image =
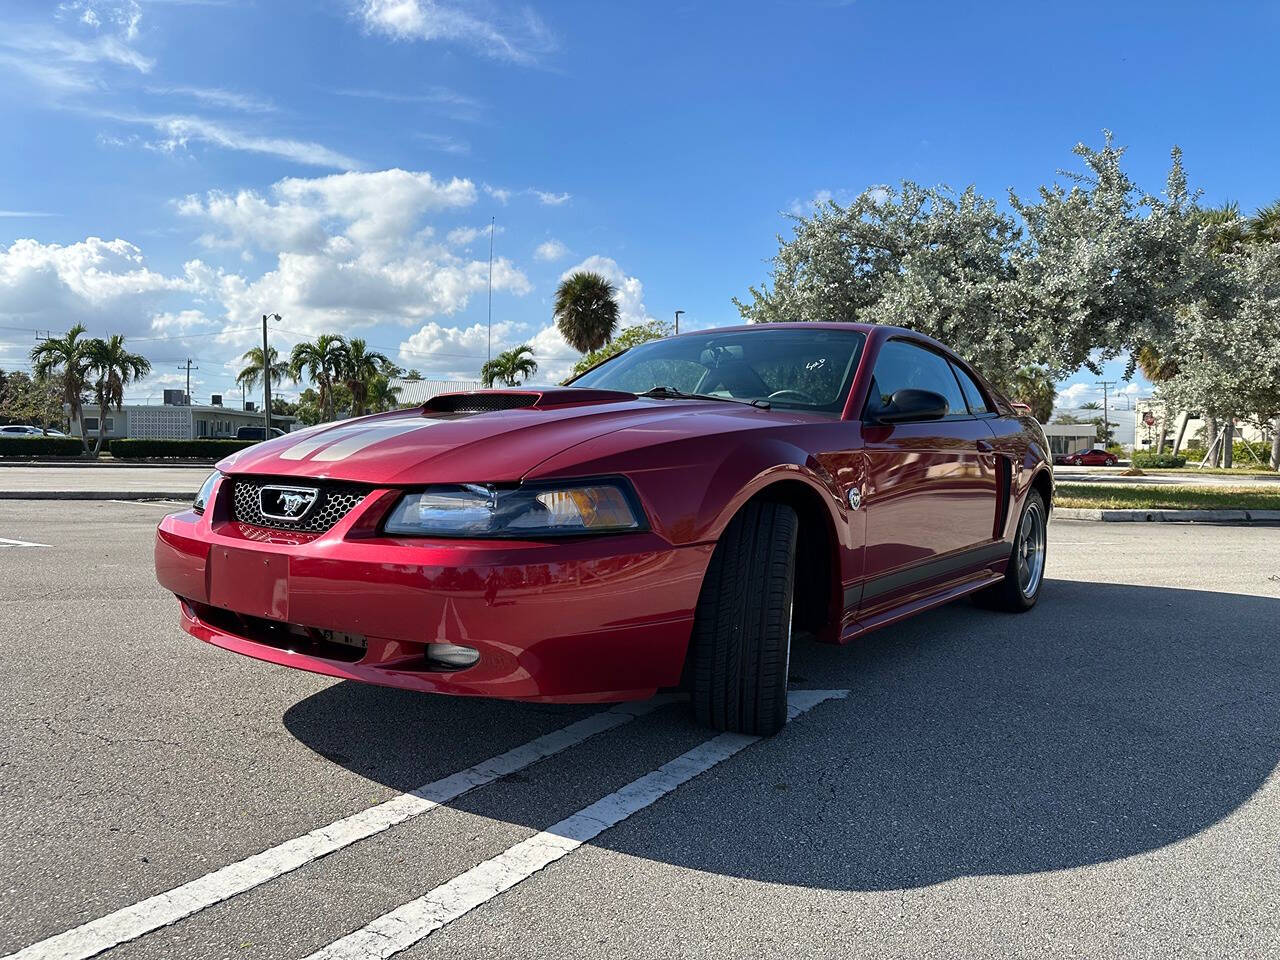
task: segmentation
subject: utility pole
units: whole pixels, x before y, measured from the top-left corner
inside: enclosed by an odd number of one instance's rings
[[[1103,401],[1103,435],[1102,439],[1104,448],[1107,446],[1110,427],[1108,416],[1108,393],[1109,389],[1117,385],[1116,381],[1097,381],[1096,384],[1102,387],[1104,396]]]
[[[674,314],[674,332],[677,336],[679,333],[679,317],[687,311],[681,310],[676,310]]]
[[[281,319],[280,314],[263,314],[262,321],[263,345],[262,350],[262,371],[264,391],[264,421],[265,425],[264,440],[270,440],[272,427],[271,398],[271,366],[269,353],[267,320],[272,318],[278,323]]]
[[[496,217],[491,217],[488,287],[488,316],[487,320],[488,336],[487,361],[492,362],[492,289],[494,246],[494,237],[496,222]]]
[[[186,378],[186,388],[184,396],[185,401],[188,406],[192,404],[190,390],[190,374],[193,369],[198,370],[198,366],[192,367],[192,358],[189,357],[185,362]],[[181,364],[178,369],[184,369]]]

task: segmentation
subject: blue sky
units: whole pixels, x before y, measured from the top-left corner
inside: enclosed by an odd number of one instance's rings
[[[157,368],[133,396],[149,396],[180,380],[177,362],[196,357],[195,396],[226,391],[263,311],[285,315],[274,336],[280,348],[325,329],[363,336],[398,361],[437,376],[473,376],[485,356],[487,224],[496,217],[495,347],[531,341],[548,377],[560,376],[575,357],[550,327],[550,298],[563,272],[585,262],[615,279],[628,322],[683,309],[688,328],[736,321],[730,298],[765,279],[784,211],[904,178],[1002,194],[1010,187],[1025,193],[1073,163],[1070,146],[1113,128],[1140,183],[1158,188],[1175,142],[1208,201],[1237,200],[1246,211],[1280,196],[1273,59],[1280,18],[1277,3],[979,4],[798,0],[701,4],[388,0],[74,0],[61,4],[18,0],[0,12],[0,108],[8,145],[0,154],[0,367],[19,367],[37,329],[59,331],[80,319],[97,335],[122,330]],[[1087,400],[1094,376],[1085,372],[1063,383],[1072,400]]]

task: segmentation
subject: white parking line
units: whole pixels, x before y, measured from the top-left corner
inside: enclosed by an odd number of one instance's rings
[[[0,537],[0,547],[48,547],[49,545],[41,543],[31,542],[5,538]]]
[[[672,696],[660,696],[647,701],[617,705],[444,778],[425,785],[154,896],[34,944],[2,959],[8,960],[81,960],[170,924],[290,872],[306,864],[421,815],[476,788],[492,782],[581,743],[595,735],[620,726],[673,701]]]
[[[389,957],[425,939],[430,934],[504,892],[719,763],[758,741],[758,737],[727,733],[711,739],[552,826],[377,919],[366,926],[308,956],[307,960],[364,960]],[[823,701],[847,696],[848,690],[799,690],[790,693],[789,716],[793,719]]]

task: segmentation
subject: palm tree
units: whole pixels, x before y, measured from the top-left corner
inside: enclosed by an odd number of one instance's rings
[[[524,380],[536,373],[539,364],[534,360],[531,346],[523,344],[501,353],[482,367],[481,378],[486,387],[493,387],[496,381],[508,387],[515,387]]]
[[[255,346],[242,355],[241,360],[245,365],[236,378],[236,384],[248,390],[255,390],[262,380],[264,364],[263,363],[263,348]],[[279,358],[279,354],[275,347],[268,347],[268,353],[271,383],[273,387],[278,386],[289,372],[288,364]]]
[[[615,288],[605,277],[595,272],[577,271],[562,281],[556,292],[553,313],[560,331],[566,342],[582,353],[589,353],[599,349],[611,339],[619,321],[619,308],[615,298]]]
[[[373,380],[383,374],[384,370],[392,366],[389,358],[384,354],[375,350],[369,350],[365,340],[361,338],[352,338],[347,344],[341,372],[346,385],[352,394],[352,416],[361,416],[365,411],[366,403]]]
[[[122,410],[125,387],[147,375],[151,369],[151,363],[142,355],[130,352],[125,346],[125,338],[117,333],[106,340],[96,339],[89,341],[87,352],[87,372],[96,375],[95,394],[99,411],[98,426],[98,436],[93,452],[94,457],[99,456],[105,437],[105,414],[113,406],[118,411]]]
[[[1268,205],[1260,208],[1247,221],[1245,227],[1247,241],[1252,244],[1280,243],[1280,199]]]
[[[399,404],[399,396],[403,387],[391,383],[390,378],[384,374],[378,374],[370,383],[366,400],[368,408],[371,412],[380,412],[396,408]]]
[[[1194,220],[1198,225],[1211,231],[1210,248],[1216,254],[1232,253],[1246,238],[1246,224],[1241,216],[1238,204],[1233,201],[1216,207],[1202,208],[1195,210],[1192,215]]]
[[[81,324],[75,324],[63,337],[44,339],[30,351],[34,375],[38,378],[47,378],[60,374],[63,382],[63,400],[69,407],[71,421],[81,422],[83,395],[87,389],[86,378],[90,340],[80,339],[87,329]],[[88,438],[81,428],[81,439],[84,453],[89,453]]]
[[[322,334],[313,341],[305,341],[297,344],[292,350],[289,367],[290,375],[296,383],[305,375],[316,385],[322,415],[325,420],[333,420],[333,385],[345,367],[347,356],[347,346],[343,337],[332,334]]]
[[[1029,406],[1034,417],[1042,424],[1048,423],[1052,416],[1054,402],[1057,396],[1055,382],[1046,369],[1033,366],[1027,366],[1019,369],[1013,376],[1005,392],[1012,398]]]

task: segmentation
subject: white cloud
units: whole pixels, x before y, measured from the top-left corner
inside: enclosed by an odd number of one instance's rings
[[[427,148],[435,151],[455,155],[465,155],[470,153],[470,144],[466,141],[448,135],[427,133],[417,133],[414,138],[427,146]]]
[[[359,169],[362,165],[358,161],[318,143],[252,134],[198,116],[186,115],[123,115],[103,113],[106,118],[128,123],[150,126],[160,135],[160,139],[147,145],[164,152],[174,152],[186,149],[191,142],[199,142],[226,149],[273,156],[306,165],[349,170]]]
[[[199,295],[207,289],[208,270],[199,260],[187,263],[182,275],[169,276],[149,268],[140,248],[122,239],[106,240],[94,237],[70,244],[44,244],[32,239],[21,239],[0,250],[0,316],[45,328],[63,329],[77,322],[84,322],[92,331],[137,332],[146,329],[146,319],[174,294]]]
[[[277,253],[276,266],[253,281],[232,273],[218,276],[218,294],[229,318],[253,315],[267,304],[285,316],[289,327],[308,335],[325,330],[339,331],[384,322],[406,323],[456,313],[489,284],[488,260],[466,260],[443,245],[430,242],[432,228],[422,222],[427,214],[463,209],[476,201],[475,185],[465,179],[437,180],[428,173],[396,169],[367,173],[348,173],[316,178],[287,178],[274,184],[268,197],[245,189],[233,195],[216,191],[183,199],[178,205],[179,213],[209,225],[211,231],[202,238],[206,244],[250,247]],[[506,258],[493,263],[493,289],[523,295],[532,289],[525,275]],[[453,240],[464,241],[471,228],[460,228]]]
[[[448,327],[430,321],[401,343],[398,355],[401,364],[429,373],[444,375],[471,368],[468,379],[476,379],[480,367],[487,359],[490,336],[487,324],[477,323],[469,327]],[[514,328],[510,323],[501,322],[493,324],[492,333],[493,351],[495,355],[511,340]]]
[[[1078,408],[1080,404],[1096,398],[1100,399],[1100,388],[1085,382],[1074,382],[1059,390],[1055,403],[1057,407],[1070,408]]]
[[[543,205],[558,206],[568,202],[571,198],[570,193],[553,193],[534,189],[533,192]]]
[[[507,205],[513,194],[512,190],[494,187],[486,183],[483,188],[486,193],[503,205]]]
[[[486,193],[504,206],[515,196],[535,196],[541,204],[549,206],[559,206],[568,202],[571,198],[571,193],[556,193],[530,188],[519,190],[497,187],[484,183],[483,188]]]
[[[465,248],[482,238],[488,240],[491,228],[496,235],[506,232],[504,227],[487,224],[477,226],[467,227],[461,227],[450,230],[446,236],[446,242],[452,246]]]
[[[0,218],[45,218],[58,216],[58,214],[48,212],[36,211],[8,210],[0,210]]]
[[[273,112],[277,109],[273,104],[264,99],[240,92],[217,88],[190,86],[148,86],[147,92],[160,96],[169,96],[190,98],[212,107],[253,114]]]
[[[437,41],[463,44],[494,58],[522,64],[532,64],[555,48],[554,37],[533,11],[527,8],[511,13],[502,13],[492,8],[481,13],[473,4],[470,9],[461,4],[426,0],[358,0],[355,10],[367,29],[401,41]]]
[[[466,179],[435,180],[429,172],[410,172],[398,168],[368,173],[352,172],[317,178],[285,178],[270,188],[274,201],[247,189],[233,195],[211,190],[204,199],[191,194],[177,207],[182,214],[205,219],[222,233],[206,237],[206,243],[223,239],[268,250],[315,251],[328,247],[337,236],[359,245],[400,243],[426,213],[469,207],[477,199],[474,185]],[[343,225],[337,234],[331,227],[336,223]]]
[[[568,248],[558,240],[550,239],[536,246],[534,254],[535,259],[547,262],[551,262],[564,258],[569,252]]]
[[[96,30],[105,26],[114,30],[126,39],[133,40],[137,38],[142,17],[142,9],[137,0],[69,0],[59,4],[55,15],[60,19],[75,19],[81,24]]]

